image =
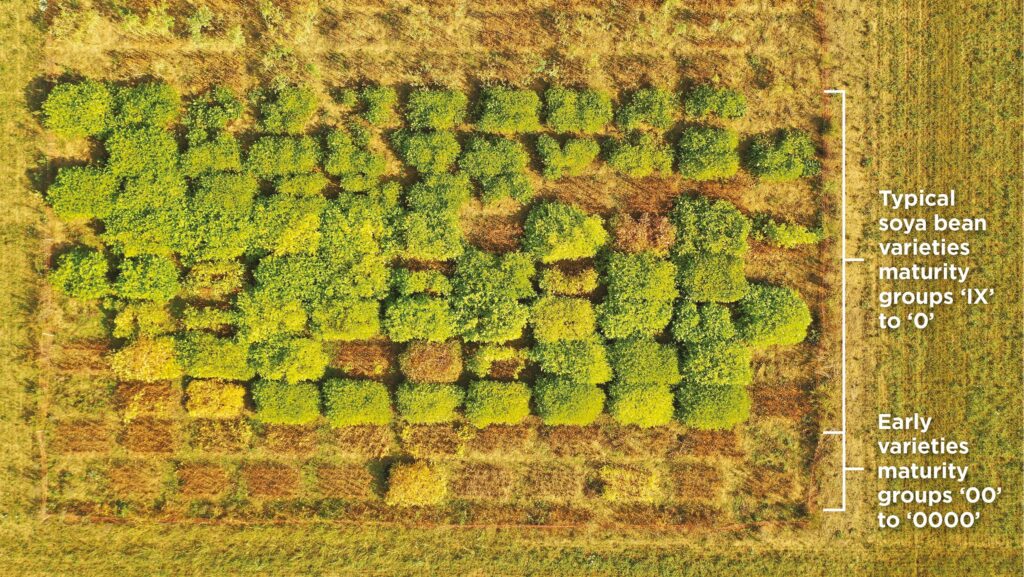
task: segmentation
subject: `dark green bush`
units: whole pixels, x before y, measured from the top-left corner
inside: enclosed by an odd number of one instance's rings
[[[521,143],[509,139],[475,137],[469,143],[466,150],[459,160],[459,166],[469,177],[479,182],[482,189],[482,197],[486,203],[508,197],[520,202],[526,202],[533,196],[533,190],[524,173],[530,157]]]
[[[469,180],[465,174],[459,173],[455,174],[438,174],[428,175],[411,186],[406,193],[406,203],[411,210],[435,213],[457,213],[463,203],[469,200],[471,193]]]
[[[677,142],[678,170],[683,177],[699,181],[722,180],[735,176],[739,167],[739,156],[737,150],[739,143],[739,137],[735,131],[714,127],[692,126],[683,130]]]
[[[290,384],[278,381],[260,380],[253,384],[251,391],[256,410],[256,418],[265,423],[287,425],[301,425],[308,424],[316,420],[319,416],[320,397],[318,388],[314,383],[306,382]]]
[[[424,132],[399,132],[395,134],[394,139],[396,148],[403,161],[421,173],[431,174],[445,172],[449,170],[458,158],[461,147],[454,133],[450,131],[428,131]]]
[[[446,299],[422,294],[405,297],[399,297],[387,305],[383,325],[386,332],[392,341],[403,342],[414,340],[425,340],[433,342],[439,342],[447,340],[456,334],[456,327],[451,308]]]
[[[59,217],[67,220],[105,218],[113,211],[115,196],[118,190],[117,178],[110,171],[100,168],[75,166],[59,168],[55,181],[47,191],[47,200]]]
[[[650,176],[667,176],[671,174],[673,161],[671,149],[659,138],[647,133],[634,132],[624,139],[612,142],[607,155],[607,160],[610,166],[620,173],[633,178],[644,178]]]
[[[354,192],[366,191],[376,186],[386,167],[384,155],[370,149],[369,134],[364,130],[353,127],[348,131],[336,130],[327,136],[327,151],[324,168],[328,174],[338,177],[340,187],[344,190]]]
[[[96,299],[111,293],[111,287],[108,277],[109,268],[107,258],[102,252],[82,247],[77,247],[57,257],[56,266],[49,276],[49,280],[59,291],[73,298],[86,299]]]
[[[414,91],[410,94],[406,108],[405,118],[411,128],[421,130],[449,130],[462,123],[465,116],[468,103],[468,98],[464,93],[452,90],[436,90],[420,89]]]
[[[677,257],[699,252],[738,255],[744,254],[748,250],[747,240],[751,227],[750,220],[737,209],[735,205],[725,200],[714,200],[698,196],[681,196],[677,201],[671,215],[678,232],[673,252]]]
[[[465,413],[467,420],[477,428],[481,428],[494,424],[517,424],[523,421],[529,414],[530,389],[522,382],[504,382],[483,380],[470,382],[465,405]]]
[[[776,220],[767,215],[758,215],[754,220],[752,233],[755,239],[763,243],[784,248],[792,248],[803,245],[815,244],[821,241],[823,237],[823,232],[821,228],[811,229],[803,225]]]
[[[220,86],[214,86],[188,103],[183,123],[190,128],[203,131],[212,130],[222,130],[232,121],[240,117],[243,110],[243,105],[236,95],[228,89]]]
[[[395,111],[395,107],[398,102],[398,95],[394,88],[383,86],[367,86],[360,91],[360,98],[364,107],[362,115],[365,120],[372,125],[379,126],[391,125],[397,121],[398,117]]]
[[[276,195],[260,199],[254,206],[253,222],[256,230],[261,232],[253,239],[259,247],[279,255],[302,253],[312,253],[317,250],[321,236],[321,219],[327,200],[320,196],[298,197]]]
[[[142,177],[125,179],[120,195],[116,197],[113,210],[103,221],[104,229],[101,235],[104,241],[126,256],[135,256],[145,254],[157,254],[169,256],[181,247],[182,238],[186,232],[187,211],[186,200],[187,183],[183,177],[172,168],[162,173],[154,172]]]
[[[719,87],[709,84],[704,84],[694,88],[685,98],[685,112],[692,117],[702,117],[713,115],[729,119],[741,118],[746,112],[746,100],[743,94],[735,90],[723,87]]]
[[[657,88],[642,88],[633,93],[627,102],[620,106],[617,116],[617,124],[621,130],[626,131],[641,128],[650,128],[665,130],[671,126],[677,115],[679,107],[678,98],[674,93],[668,90]]]
[[[302,381],[316,380],[322,377],[327,366],[329,359],[320,341],[304,338],[280,338],[252,345],[250,352],[250,363],[259,375],[266,379],[283,380],[293,384]]]
[[[562,260],[569,260],[593,257],[608,241],[608,235],[603,226],[601,217],[596,215],[589,216],[577,207],[559,202],[544,202],[534,206],[527,217],[522,247],[536,258],[546,263]]]
[[[251,379],[255,376],[255,371],[248,365],[248,344],[236,340],[219,337],[209,333],[197,331],[189,331],[176,337],[176,355],[187,376],[198,378],[211,378],[243,381]]]
[[[687,426],[704,430],[713,430],[730,429],[748,419],[752,403],[748,392],[745,387],[726,384],[705,384],[687,383],[676,390],[677,418]]]
[[[141,257],[125,259],[121,264],[116,286],[117,294],[123,298],[137,300],[167,301],[171,299],[180,291],[179,272],[175,263],[166,257],[158,256],[145,256]]]
[[[592,337],[588,339],[539,343],[530,351],[530,358],[545,373],[589,384],[602,384],[612,379],[612,371],[605,345],[599,338]]]
[[[728,385],[742,387],[749,385],[753,377],[751,366],[751,353],[749,348],[737,342],[711,343],[690,345],[683,349],[680,359],[680,369],[684,386],[703,385]]]
[[[747,293],[748,284],[744,274],[744,264],[742,259],[725,254],[700,253],[679,259],[679,287],[683,295],[697,302],[734,302],[740,300]]]
[[[529,317],[529,307],[520,301],[534,296],[533,278],[535,274],[535,267],[531,257],[522,253],[510,253],[503,255],[496,255],[477,250],[469,250],[457,261],[452,283],[452,300],[463,338],[470,342],[499,343],[517,339],[521,336]]]
[[[42,106],[44,126],[65,137],[72,138],[98,135],[106,131],[112,113],[113,99],[107,86],[98,82],[87,80],[82,82],[57,84],[50,92]]]
[[[236,139],[227,133],[219,133],[207,140],[190,142],[187,148],[181,157],[181,170],[187,176],[194,177],[204,174],[227,171],[238,171],[242,168],[240,147]]]
[[[816,176],[820,171],[821,166],[816,157],[816,149],[814,144],[805,132],[793,129],[786,129],[773,134],[763,134],[755,137],[751,145],[748,159],[749,169],[756,176],[763,180],[771,182],[779,182],[795,180],[801,177]]]
[[[598,324],[603,335],[608,338],[617,339],[639,336],[655,336],[667,327],[672,317],[672,301],[646,300],[648,299],[633,300],[617,298],[609,298],[597,306]]]
[[[677,268],[671,261],[661,258],[649,252],[633,253],[611,252],[607,256],[603,266],[604,270],[604,281],[608,289],[610,299],[672,301],[680,295],[675,286]]]
[[[149,126],[165,128],[178,118],[181,106],[180,97],[176,90],[168,84],[163,82],[145,82],[131,87],[122,87],[114,90],[114,124],[118,126]]]
[[[419,424],[429,424],[451,422],[458,418],[457,410],[462,405],[464,398],[464,391],[458,385],[434,383],[430,384],[405,382],[398,387],[396,394],[396,404],[399,414],[410,423]]]
[[[615,375],[615,382],[624,385],[655,383],[666,385],[675,385],[680,381],[679,360],[674,346],[662,344],[650,339],[641,338],[612,341],[609,350],[609,356]]]
[[[385,425],[391,422],[392,414],[391,402],[387,388],[383,383],[366,380],[342,379],[329,379],[323,383],[322,390],[325,418],[332,427],[363,425]]]
[[[545,296],[537,300],[532,307],[531,323],[535,340],[545,342],[582,339],[593,335],[596,329],[596,322],[593,306],[588,300],[580,298]]]
[[[691,301],[683,300],[678,304],[672,326],[672,332],[674,340],[681,343],[712,343],[732,340],[736,335],[736,329],[731,317],[731,311],[723,305],[715,303],[707,303],[699,306]]]
[[[246,161],[247,170],[257,176],[263,178],[292,175],[311,172],[316,169],[319,161],[320,151],[315,141],[311,137],[265,136],[257,140],[249,149]]]
[[[109,156],[107,163],[108,168],[116,177],[143,177],[156,181],[176,173],[178,166],[178,146],[173,136],[164,129],[149,127],[137,129],[118,129],[104,142]]]
[[[392,275],[392,284],[396,292],[402,296],[410,296],[416,294],[428,294],[436,296],[447,296],[451,290],[451,284],[449,280],[442,272],[435,270],[426,270],[414,271],[406,269],[396,269]]]
[[[537,148],[543,167],[543,176],[548,179],[559,179],[565,177],[580,176],[596,159],[600,152],[600,147],[595,140],[584,138],[568,138],[563,146],[556,139],[547,135],[541,135],[538,139]]]
[[[315,335],[325,341],[345,341],[368,340],[380,336],[381,332],[380,307],[380,301],[369,299],[334,299],[314,309],[311,315]]]
[[[799,294],[792,288],[759,284],[752,284],[746,296],[737,303],[737,327],[740,338],[751,346],[792,345],[802,342],[807,337],[807,330],[812,320],[810,310]]]
[[[606,394],[597,386],[579,382],[565,377],[541,376],[535,381],[533,394],[534,402],[538,414],[546,425],[573,425],[580,426],[592,424],[602,412]]]
[[[558,87],[551,87],[545,93],[545,109],[546,123],[557,132],[590,133],[600,132],[612,120],[612,106],[610,96],[605,93],[588,89],[577,90]]]
[[[480,114],[477,124],[478,129],[485,132],[509,135],[518,133],[538,131],[540,127],[539,111],[540,107],[540,99],[535,92],[528,90],[518,90],[499,87],[491,87],[483,90],[481,97]]]
[[[667,425],[672,420],[674,412],[673,395],[669,386],[661,383],[624,383],[616,381],[609,386],[608,393],[608,411],[615,420],[623,425],[634,425],[644,428]]]
[[[282,85],[273,90],[261,90],[256,93],[255,98],[258,109],[258,122],[260,130],[267,133],[278,134],[299,135],[305,132],[306,127],[318,107],[316,94],[309,88],[291,85]]]

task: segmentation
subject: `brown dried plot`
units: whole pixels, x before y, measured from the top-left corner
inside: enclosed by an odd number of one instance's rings
[[[678,514],[674,508],[663,505],[632,503],[613,507],[612,518],[613,522],[633,526],[663,526],[674,525],[678,523]]]
[[[378,378],[391,372],[396,354],[394,345],[388,342],[348,342],[338,344],[331,362],[331,366],[340,370],[348,376],[363,378]]]
[[[119,441],[130,452],[165,454],[174,452],[179,444],[179,436],[178,423],[171,420],[164,420],[145,417],[131,421],[122,430]]]
[[[533,444],[537,436],[537,428],[529,424],[522,424],[518,425],[492,425],[479,430],[467,445],[467,451],[473,454],[492,455],[500,457],[519,456],[526,456]]]
[[[415,457],[442,457],[458,455],[462,453],[472,433],[469,429],[458,428],[452,425],[446,424],[442,425],[410,425],[404,428],[401,433],[401,443],[404,450]]]
[[[658,471],[645,465],[633,464],[609,464],[599,467],[597,471],[598,477],[597,489],[602,497],[611,502],[632,502],[641,501],[650,502],[658,500],[661,496],[661,485]]]
[[[242,478],[249,496],[260,499],[277,499],[294,497],[298,492],[300,484],[300,475],[297,469],[286,465],[274,463],[253,463],[242,466]]]
[[[213,498],[225,494],[229,488],[229,476],[224,467],[215,464],[197,463],[181,464],[177,469],[177,476],[179,480],[180,492],[182,496],[192,498]]]
[[[489,252],[504,253],[519,250],[524,229],[522,219],[519,214],[474,214],[472,215],[464,215],[460,223],[467,241],[476,247]]]
[[[266,450],[275,453],[294,455],[307,455],[313,453],[317,448],[319,439],[316,428],[312,426],[288,425],[268,425],[262,440],[262,444]]]
[[[182,390],[179,382],[158,382],[154,383],[136,382],[126,382],[117,384],[115,391],[115,403],[124,420],[130,420],[140,416],[147,416],[165,418],[172,418],[182,413]]]
[[[529,513],[520,506],[508,504],[481,502],[474,502],[468,509],[468,523],[479,525],[499,526],[504,525],[518,525],[529,524]]]
[[[109,343],[102,339],[81,339],[62,345],[57,354],[53,355],[53,368],[61,372],[69,372],[79,375],[87,374],[92,375],[105,375],[110,373],[110,368],[105,355],[109,350]]]
[[[779,384],[756,381],[751,389],[754,412],[759,416],[766,417],[777,416],[795,420],[801,420],[812,410],[810,398],[805,389],[811,389],[811,385],[804,387],[795,382],[790,382]]]
[[[736,433],[732,431],[702,431],[694,429],[688,431],[682,435],[678,450],[673,452],[671,456],[716,457],[738,458],[743,456]]]
[[[719,500],[722,496],[724,486],[722,470],[714,464],[698,462],[676,462],[669,467],[674,500],[690,502],[711,502]]]
[[[644,458],[660,458],[677,450],[679,446],[680,431],[678,426],[672,424],[660,427],[642,428],[634,426],[624,426],[617,424],[612,424],[604,428],[605,442],[610,453],[625,457]]]
[[[549,447],[552,454],[561,457],[585,457],[590,458],[604,455],[603,436],[601,427],[597,424],[585,426],[545,426],[540,428],[540,437]]]
[[[747,473],[743,488],[744,492],[760,502],[771,503],[788,502],[797,498],[796,491],[798,484],[794,474],[789,472],[781,472],[768,467],[752,467]]]
[[[620,251],[632,253],[649,251],[665,254],[674,243],[676,235],[674,227],[667,216],[649,213],[642,213],[636,216],[620,212],[611,219],[611,225],[615,248]]]
[[[560,501],[578,500],[583,496],[585,472],[582,468],[574,464],[554,461],[550,462],[530,462],[525,474],[524,487],[528,488],[530,496],[543,500]]]
[[[394,431],[388,426],[360,425],[362,426],[341,427],[334,430],[332,444],[339,454],[370,458],[379,458],[392,454],[397,448],[397,441]]]
[[[110,488],[115,497],[122,500],[145,499],[152,499],[161,493],[164,472],[162,466],[146,461],[135,460],[117,463],[111,466],[108,472]]]
[[[402,373],[411,381],[427,383],[449,383],[457,381],[462,373],[463,366],[461,344],[456,341],[442,343],[420,342],[410,343],[401,355],[399,360]]]
[[[619,178],[616,187],[616,204],[622,213],[642,213],[663,214],[668,212],[674,204],[676,199],[681,193],[680,181],[677,177],[669,178],[663,178],[651,177],[642,179]]]
[[[189,423],[188,427],[189,445],[196,450],[211,453],[225,454],[239,452],[249,448],[253,434],[249,423],[243,419],[196,419]]]
[[[449,488],[454,497],[473,500],[505,500],[511,497],[519,479],[518,472],[506,466],[487,463],[467,462],[453,471]]]
[[[492,363],[488,376],[493,379],[507,381],[517,380],[525,367],[525,359],[509,359],[507,360],[499,360]]]
[[[374,479],[370,471],[364,463],[353,463],[342,465],[324,465],[316,468],[317,489],[320,494],[326,497],[332,497],[346,499],[369,499],[374,497],[373,487]]]
[[[608,183],[607,179],[594,176],[582,176],[561,179],[553,182],[547,182],[545,188],[539,191],[538,197],[553,199],[574,205],[588,213],[597,214],[604,214],[609,212],[615,207],[616,203],[612,190],[616,183]]]
[[[532,524],[540,525],[561,526],[577,526],[590,523],[594,518],[594,513],[592,510],[563,504],[555,504],[551,505],[545,504],[544,507],[529,510]]]
[[[73,420],[57,422],[54,433],[54,447],[57,452],[70,453],[104,452],[109,450],[113,442],[111,424],[102,420]]]

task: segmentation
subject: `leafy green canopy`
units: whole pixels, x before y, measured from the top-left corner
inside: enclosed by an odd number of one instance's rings
[[[595,140],[584,138],[568,138],[562,146],[556,139],[547,135],[541,135],[537,142],[537,150],[543,166],[543,176],[548,179],[555,180],[565,177],[581,176],[596,159],[600,152],[600,147]]]
[[[577,90],[558,87],[551,87],[545,93],[545,112],[547,124],[557,132],[592,133],[601,131],[612,120],[612,106],[610,96],[606,93],[588,89]]]
[[[246,169],[257,177],[264,178],[270,178],[311,172],[317,168],[320,155],[319,147],[313,139],[307,136],[263,136],[253,143],[248,152],[246,163]]]
[[[752,234],[755,239],[767,244],[784,248],[794,248],[802,245],[815,244],[821,241],[824,233],[820,227],[813,229],[799,224],[776,220],[767,215],[762,214],[755,217]]]
[[[267,379],[286,381],[293,384],[302,381],[313,381],[322,377],[327,366],[329,359],[319,341],[306,338],[278,338],[264,342],[253,344],[250,350],[249,358],[253,367],[259,375]]]
[[[186,240],[180,251],[197,260],[227,260],[236,258],[248,251],[257,235],[253,220],[254,199],[258,191],[258,185],[255,179],[246,174],[216,173],[199,178],[195,183],[193,195],[188,199],[188,228],[182,233]]]
[[[749,419],[752,402],[746,387],[724,384],[686,383],[676,391],[677,419],[688,426],[704,430],[712,430],[729,429]]]
[[[705,84],[696,87],[686,96],[684,105],[686,113],[693,117],[704,117],[713,115],[728,119],[741,118],[746,112],[747,106],[746,99],[742,93],[726,87],[719,87],[709,84]]]
[[[57,84],[50,92],[42,106],[44,126],[62,136],[69,138],[74,138],[99,135],[107,129],[113,106],[113,98],[108,88],[102,83],[90,80],[79,82]]]
[[[521,301],[535,296],[533,281],[535,266],[531,258],[524,253],[510,253],[503,255],[496,255],[477,250],[469,250],[457,261],[452,283],[452,305],[456,313],[461,333],[464,339],[470,342],[501,343],[520,338],[528,320],[530,308]]]
[[[748,250],[747,240],[751,227],[750,220],[733,204],[724,200],[713,200],[700,196],[680,196],[670,216],[677,229],[677,240],[673,250],[674,256],[682,256],[697,253],[713,253],[740,256]]]
[[[325,341],[346,341],[369,340],[382,335],[382,327],[380,315],[381,302],[371,299],[349,298],[332,300],[314,306],[311,316],[313,334]]]
[[[527,151],[520,142],[506,139],[475,137],[470,142],[459,161],[460,168],[471,178],[480,183],[483,201],[490,203],[507,197],[520,202],[526,202],[533,196],[533,189],[525,173],[529,158]]]
[[[458,417],[457,411],[464,401],[464,392],[458,385],[434,383],[429,384],[405,382],[398,387],[396,394],[396,404],[399,414],[410,423],[419,424],[430,424],[455,421]]]
[[[751,366],[751,350],[741,343],[727,342],[690,345],[683,349],[680,362],[680,369],[684,386],[703,385],[728,385],[743,387],[749,385],[753,377]]]
[[[540,376],[534,385],[533,397],[537,413],[546,425],[588,425],[594,422],[600,414],[604,406],[605,394],[599,387],[564,377]]]
[[[508,135],[526,132],[534,132],[540,129],[539,111],[540,107],[540,99],[535,92],[528,90],[519,90],[497,87],[483,89],[481,97],[479,118],[477,122],[477,128],[484,132]]]
[[[143,337],[137,338],[110,356],[110,366],[116,376],[123,381],[137,381],[152,382],[178,379],[183,376],[183,371],[175,356],[175,347],[174,338],[167,336]]]
[[[613,141],[607,154],[607,160],[610,166],[620,173],[632,178],[643,178],[651,176],[669,176],[672,171],[673,158],[671,148],[659,138],[647,133],[634,132],[624,139]]]
[[[585,338],[593,335],[596,329],[596,321],[593,306],[587,299],[579,298],[548,296],[543,296],[533,304],[531,322],[534,338],[539,342],[549,342],[563,340],[575,340]]]
[[[311,89],[305,87],[290,85],[283,85],[271,90],[258,90],[253,96],[258,108],[258,121],[260,130],[268,133],[298,135],[305,132],[306,127],[318,107],[317,97]]]
[[[125,87],[118,87],[113,90],[114,102],[114,112],[112,121],[114,125],[123,127],[132,126],[149,126],[165,128],[179,117],[181,105],[180,96],[174,88],[165,82],[144,82],[133,86]]]
[[[619,108],[616,120],[620,130],[627,131],[642,128],[650,128],[665,130],[671,126],[678,112],[679,105],[677,96],[671,91],[658,88],[643,88],[634,92],[624,104]]]
[[[668,326],[672,315],[672,302],[679,294],[675,284],[676,268],[673,263],[648,252],[638,253],[623,253],[615,252],[609,254],[604,265],[605,270],[604,279],[609,290],[604,302],[597,306],[598,322],[604,335],[609,338],[625,338],[635,336],[654,336]]]
[[[322,391],[325,417],[329,424],[334,427],[361,425],[387,425],[392,419],[392,409],[388,390],[383,383],[365,380],[343,379],[329,379],[322,384]]]
[[[449,280],[442,272],[435,270],[421,270],[415,271],[407,269],[396,269],[392,275],[392,285],[396,293],[402,296],[409,296],[417,294],[428,294],[436,296],[447,296],[451,291],[451,284]]]
[[[681,343],[711,343],[730,341],[736,336],[736,329],[731,316],[731,312],[728,307],[715,303],[708,303],[700,305],[688,300],[680,300],[677,306],[675,317],[672,324],[672,334],[675,341]]]
[[[538,343],[530,350],[530,358],[545,373],[566,378],[583,383],[596,385],[607,382],[612,379],[612,370],[604,343],[597,337],[586,338],[588,339],[545,342]]]
[[[444,341],[456,335],[456,322],[451,307],[446,299],[423,294],[404,297],[397,297],[387,305],[383,325],[385,331],[393,342],[407,342],[413,340],[425,340],[433,342]]]
[[[319,417],[320,397],[319,391],[315,383],[303,382],[290,384],[278,381],[266,380],[260,380],[253,384],[251,391],[256,410],[256,418],[264,423],[288,425],[302,425],[311,423]]]
[[[581,296],[591,294],[597,289],[599,280],[597,270],[591,267],[584,268],[578,271],[568,272],[556,266],[543,269],[540,274],[538,284],[541,291],[551,294],[574,296]]]
[[[678,170],[683,177],[699,181],[722,180],[735,176],[739,167],[739,156],[737,150],[740,138],[736,132],[728,129],[713,127],[692,126],[683,130],[677,142]]]
[[[170,259],[160,256],[144,256],[125,259],[120,266],[120,270],[115,287],[118,294],[122,298],[138,300],[167,301],[174,297],[180,291],[179,272],[176,264]]]
[[[419,130],[450,130],[463,122],[468,104],[468,98],[464,93],[452,90],[436,90],[420,89],[412,92],[409,97],[405,113],[405,118],[411,128]]]
[[[669,386],[661,383],[627,383],[616,381],[609,386],[608,395],[608,411],[615,420],[623,425],[634,425],[644,428],[667,425],[672,419],[674,411],[672,391]]]
[[[55,269],[49,274],[49,280],[59,291],[73,298],[86,299],[94,299],[102,297],[110,293],[112,289],[108,279],[109,267],[106,256],[102,252],[82,247],[77,247],[57,257]]]
[[[400,131],[395,133],[394,138],[395,147],[404,162],[423,174],[443,173],[449,170],[458,158],[461,151],[461,147],[454,133],[450,131],[426,131],[420,132]]]
[[[439,174],[427,175],[421,180],[413,184],[406,193],[406,204],[412,211],[423,211],[431,213],[455,214],[471,196],[469,178],[463,173],[456,174]]]
[[[248,364],[249,347],[246,343],[231,339],[219,337],[209,333],[197,331],[188,331],[176,337],[176,355],[186,375],[197,378],[208,378],[243,381],[251,379],[255,376],[255,372]]]
[[[517,378],[527,355],[527,351],[509,346],[485,344],[478,347],[467,361],[466,368],[469,372],[479,377],[485,377],[490,374],[495,363],[512,363],[517,367],[512,376]]]
[[[367,86],[360,91],[360,98],[364,107],[362,115],[365,120],[372,125],[379,126],[391,125],[397,121],[398,117],[395,108],[398,102],[398,95],[394,88],[383,86]]]
[[[328,174],[338,177],[340,187],[344,190],[354,192],[366,191],[376,186],[386,167],[384,155],[370,148],[369,131],[353,125],[349,130],[336,130],[327,136],[327,152],[323,168]]]
[[[494,424],[517,424],[523,421],[529,414],[530,389],[524,384],[520,382],[483,381],[474,381],[469,384],[465,405],[465,413],[467,420],[477,428],[481,428]]]
[[[697,302],[734,302],[740,300],[747,293],[748,283],[744,275],[744,264],[743,259],[724,254],[700,253],[679,259],[679,287],[683,295]]]
[[[186,112],[183,120],[185,125],[191,129],[204,131],[225,129],[229,123],[239,118],[243,110],[243,105],[236,95],[228,89],[220,86],[214,86],[209,90],[190,101],[186,107]]]
[[[56,179],[47,191],[47,200],[60,218],[68,220],[78,220],[103,219],[108,217],[114,209],[114,200],[118,190],[118,180],[108,169],[94,167],[74,166],[59,168]]]
[[[820,171],[821,167],[814,144],[805,132],[794,129],[786,129],[773,134],[763,134],[755,137],[751,145],[748,158],[749,169],[756,176],[763,180],[771,182],[784,182],[817,175]]]
[[[190,133],[188,146],[182,155],[180,161],[181,169],[183,174],[190,177],[196,177],[205,174],[228,171],[239,171],[242,167],[240,145],[232,135],[222,132],[218,132],[210,136]]]
[[[792,288],[759,284],[752,284],[746,296],[737,303],[737,332],[742,340],[752,346],[760,347],[776,345],[793,345],[801,342],[807,337],[807,330],[812,320],[809,308],[797,292]]]
[[[655,383],[666,385],[676,385],[681,379],[678,357],[674,346],[661,344],[647,338],[636,338],[613,341],[609,348],[609,355],[615,375],[615,382],[624,385]]]
[[[107,167],[118,178],[134,177],[143,177],[149,180],[158,181],[176,174],[178,170],[178,146],[173,136],[164,129],[154,127],[136,128],[124,128],[115,130],[105,143],[108,154]]]
[[[523,246],[525,250],[544,263],[593,257],[608,241],[608,235],[603,226],[601,217],[596,215],[588,215],[575,206],[558,202],[546,202],[535,205],[526,218]]]

